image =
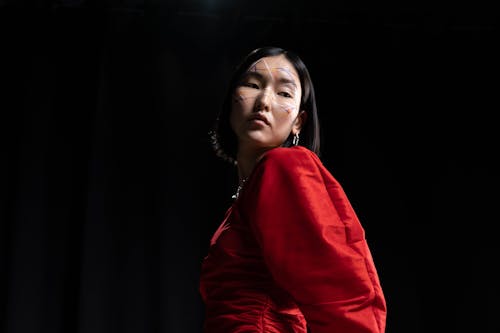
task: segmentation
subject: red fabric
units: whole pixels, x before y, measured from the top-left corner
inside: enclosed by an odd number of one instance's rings
[[[247,333],[254,332],[277,333],[306,333],[306,322],[312,333],[381,333],[385,332],[386,312],[386,303],[372,257],[365,238],[365,233],[342,188],[313,152],[301,146],[287,148],[275,148],[265,153],[253,170],[239,197],[227,211],[224,220],[212,238],[209,252],[203,261],[200,279],[200,292],[205,304],[204,333]]]

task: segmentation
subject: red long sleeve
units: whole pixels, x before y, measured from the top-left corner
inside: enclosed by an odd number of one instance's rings
[[[372,257],[365,238],[365,233],[342,188],[314,153],[303,147],[298,146],[291,148],[276,148],[266,153],[257,165],[242,195],[242,219],[246,219],[259,245],[264,262],[276,284],[292,296],[306,319],[312,333],[381,333],[385,332],[386,304]]]

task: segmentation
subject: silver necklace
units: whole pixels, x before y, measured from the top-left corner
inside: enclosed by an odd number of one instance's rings
[[[233,199],[237,199],[238,198],[241,191],[244,185],[248,178],[247,176],[247,178],[243,179],[239,185],[238,186],[236,192],[232,197]]]

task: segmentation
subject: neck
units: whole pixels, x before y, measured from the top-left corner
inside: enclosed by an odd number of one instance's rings
[[[238,150],[237,159],[239,182],[240,186],[248,178],[252,171],[255,165],[260,159],[262,156],[268,149],[250,150],[240,149]]]

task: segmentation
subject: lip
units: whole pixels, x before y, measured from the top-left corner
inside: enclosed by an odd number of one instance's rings
[[[248,121],[252,121],[259,120],[263,122],[268,125],[269,125],[269,122],[265,116],[260,114],[256,114],[249,117]]]

